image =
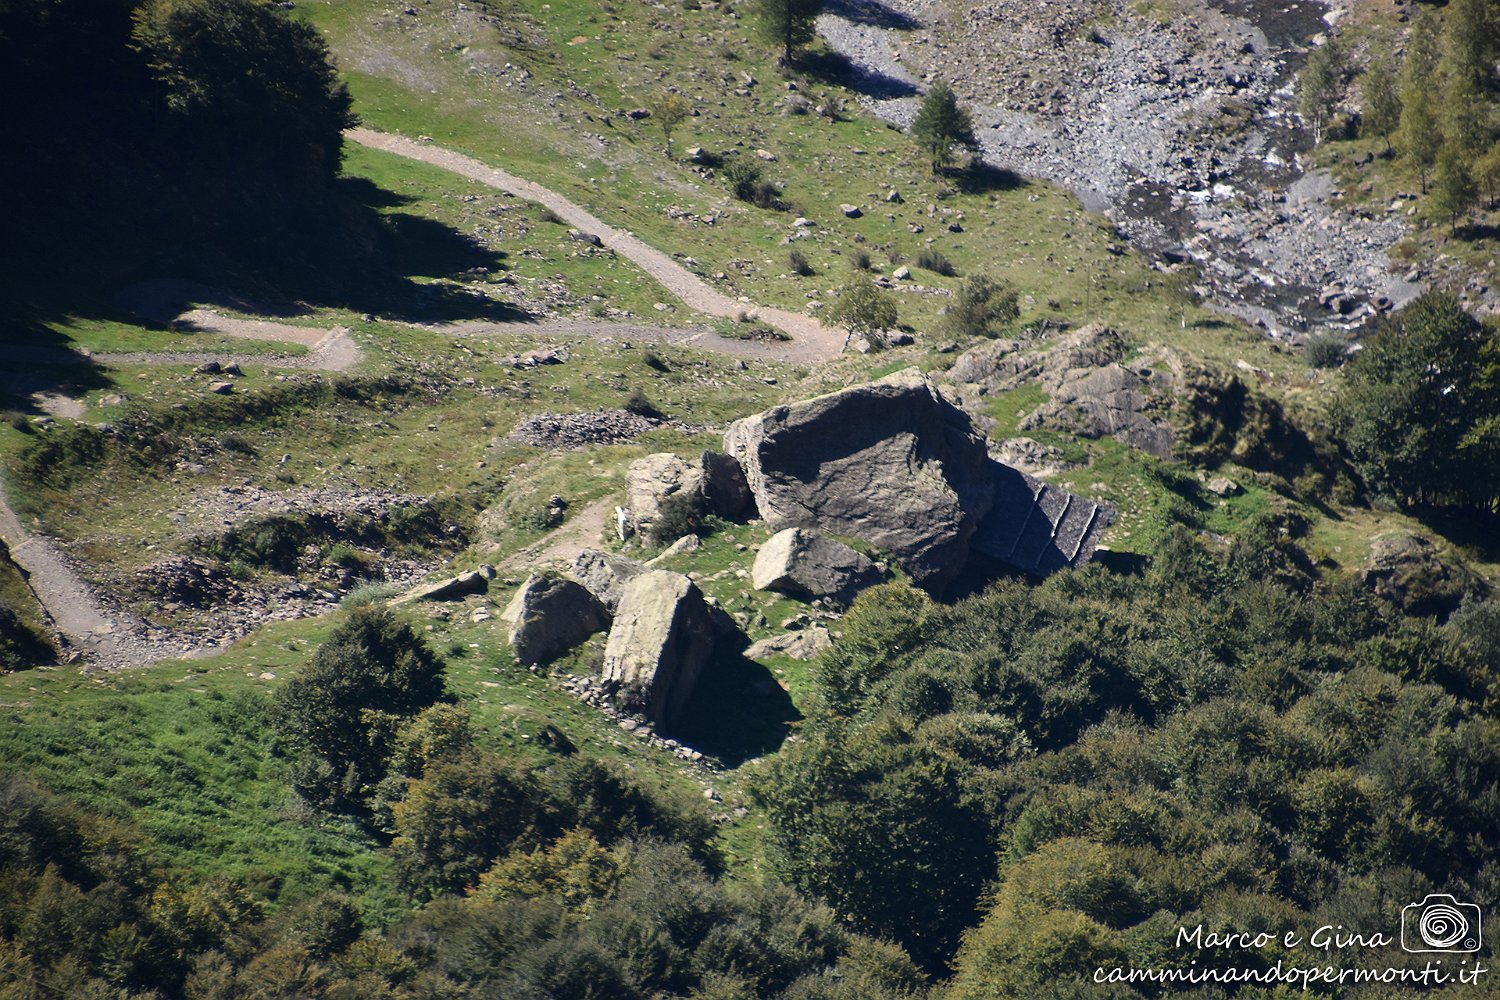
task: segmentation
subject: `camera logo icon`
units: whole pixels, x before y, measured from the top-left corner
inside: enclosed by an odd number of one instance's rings
[[[1429,894],[1419,903],[1410,904],[1402,910],[1401,946],[1406,952],[1421,953],[1425,952],[1470,953],[1479,951],[1481,939],[1481,910],[1478,905],[1461,903],[1449,894]]]

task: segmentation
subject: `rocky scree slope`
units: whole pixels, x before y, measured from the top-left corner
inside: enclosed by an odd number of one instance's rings
[[[1129,2],[994,0],[964,6],[933,0],[846,0],[818,22],[830,45],[856,65],[867,105],[888,121],[906,128],[918,110],[920,90],[930,81],[947,80],[971,107],[984,158],[997,166],[1060,183],[1075,192],[1087,209],[1106,213],[1123,236],[1168,264],[1195,262],[1203,275],[1199,292],[1218,307],[1260,325],[1272,338],[1298,341],[1312,325],[1352,326],[1419,293],[1419,273],[1393,273],[1386,251],[1404,235],[1403,206],[1394,204],[1378,215],[1343,208],[1326,171],[1305,172],[1312,140],[1296,114],[1295,73],[1336,14],[1317,2],[1276,4],[1245,0],[1182,0],[1160,21]]]

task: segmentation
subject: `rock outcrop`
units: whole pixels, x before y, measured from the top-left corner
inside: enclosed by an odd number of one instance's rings
[[[503,611],[502,618],[511,624],[510,640],[518,662],[527,665],[546,663],[608,625],[609,615],[604,605],[582,585],[574,581],[553,576],[534,574],[528,578]]]
[[[752,582],[757,589],[778,591],[806,599],[828,598],[847,606],[861,591],[880,582],[883,575],[868,557],[844,544],[815,531],[799,528],[789,528],[777,533],[762,546],[752,567]]]
[[[796,660],[811,660],[832,646],[832,638],[827,628],[821,625],[815,625],[806,629],[788,632],[759,640],[745,649],[743,655],[749,659],[761,659],[776,655],[784,655]]]
[[[969,540],[992,502],[993,486],[986,446],[965,415],[943,398],[934,385],[915,368],[873,382],[771,410],[732,423],[725,435],[726,451],[739,461],[763,519],[773,528],[817,528],[866,540],[893,554],[920,584],[938,591],[954,578],[966,560]]]
[[[959,574],[974,548],[989,558],[1039,574],[1089,559],[1104,527],[1113,520],[1113,510],[1024,475],[989,458],[986,442],[974,429],[969,418],[916,369],[908,369],[875,382],[771,410],[733,423],[725,434],[726,450],[740,462],[762,517],[774,528],[813,528],[862,539],[890,552],[922,587],[939,592]]]
[[[699,677],[712,653],[716,634],[710,611],[695,583],[682,574],[653,570],[637,575],[625,583],[605,650],[603,678],[618,704],[630,710],[639,711],[663,726],[671,727],[679,723]]]
[[[1434,545],[1426,538],[1406,532],[1393,532],[1378,536],[1372,542],[1366,564],[1359,572],[1360,580],[1374,592],[1408,613],[1420,615],[1447,614],[1456,608],[1469,588],[1476,584],[1473,575],[1463,566],[1449,563],[1442,559]]]
[[[592,549],[585,549],[576,556],[570,570],[571,576],[582,585],[602,603],[611,615],[616,611],[626,581],[646,571],[646,566],[639,561],[623,556]]]
[[[704,511],[728,518],[740,517],[747,510],[751,494],[738,462],[729,456],[705,451],[696,459],[684,459],[672,453],[658,453],[645,456],[632,463],[627,473],[626,483],[627,503],[634,529],[639,532],[647,532],[659,517],[662,505],[670,496],[683,495],[694,497]]]
[[[984,427],[992,426],[987,397],[1033,384],[1047,391],[1048,399],[1019,420],[1020,430],[1047,428],[1093,438],[1112,436],[1138,449],[1162,458],[1171,457],[1176,433],[1167,418],[1173,398],[1181,391],[1180,380],[1167,370],[1176,358],[1126,360],[1125,344],[1116,331],[1096,323],[1065,335],[1040,347],[1017,339],[985,342],[960,356],[946,375],[966,409]]]

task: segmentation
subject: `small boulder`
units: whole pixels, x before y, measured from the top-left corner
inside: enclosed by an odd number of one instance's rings
[[[760,549],[752,569],[752,582],[757,589],[777,591],[806,599],[830,598],[843,604],[849,604],[859,592],[880,582],[883,576],[869,558],[844,544],[815,531],[792,527],[777,533]]]
[[[606,608],[592,593],[575,581],[547,575],[533,575],[528,578],[503,611],[502,618],[511,624],[510,638],[517,660],[524,665],[545,663],[605,627],[610,620]]]
[[[743,655],[749,659],[762,659],[776,655],[784,655],[797,660],[811,660],[832,646],[832,640],[827,628],[821,625],[815,625],[809,628],[759,640],[746,648]]]
[[[571,576],[595,596],[612,615],[616,609],[626,581],[647,571],[643,563],[627,557],[592,549],[585,549],[576,556],[570,570]]]
[[[908,280],[910,277],[910,271],[909,267],[905,265],[901,265],[892,272],[892,278],[896,280]]]
[[[682,458],[671,453],[659,453],[646,456],[632,463],[626,477],[627,502],[636,532],[647,532],[659,517],[662,503],[671,496],[684,493],[697,498],[703,510],[731,519],[737,518],[747,511],[751,503],[751,493],[739,463],[729,455],[705,451],[695,460]]]
[[[392,603],[402,603],[420,600],[451,600],[474,594],[486,592],[488,585],[488,578],[478,571],[466,571],[455,576],[434,582],[420,585],[398,598]]]
[[[211,382],[208,388],[209,393],[227,395],[232,393],[234,388],[232,383],[224,381]]]
[[[857,206],[852,204],[840,204],[840,212],[847,218],[854,219],[860,218],[863,214],[862,210]]]
[[[696,535],[689,534],[679,538],[658,555],[647,562],[647,566],[655,566],[681,553],[699,550],[702,546],[701,539]]]
[[[670,497],[681,494],[697,497],[702,495],[702,469],[672,453],[655,453],[633,461],[627,472],[626,481],[627,505],[631,513],[634,530],[644,535],[660,517],[662,504]]]
[[[602,680],[623,709],[642,712],[658,724],[669,727],[679,723],[696,684],[713,651],[715,631],[711,613],[695,583],[683,575],[653,569],[626,582],[606,645]]]

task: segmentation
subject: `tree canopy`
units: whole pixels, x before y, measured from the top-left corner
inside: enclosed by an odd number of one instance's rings
[[[956,95],[946,83],[939,81],[929,89],[910,128],[911,137],[929,156],[934,174],[938,173],[951,162],[954,145],[972,147],[977,143],[970,114],[959,105]]]
[[[1488,508],[1500,500],[1500,468],[1494,461],[1496,448],[1489,440],[1500,409],[1500,379],[1496,379],[1500,353],[1494,331],[1483,326],[1449,294],[1427,293],[1384,322],[1345,368],[1346,382],[1336,404],[1339,427],[1357,467],[1371,490],[1407,504],[1422,503]]]
[[[312,802],[340,809],[365,809],[383,777],[401,724],[447,696],[442,663],[410,625],[399,622],[387,608],[368,607],[355,609],[318,649],[310,664],[277,693],[279,725],[297,757],[294,781],[299,791]]]

